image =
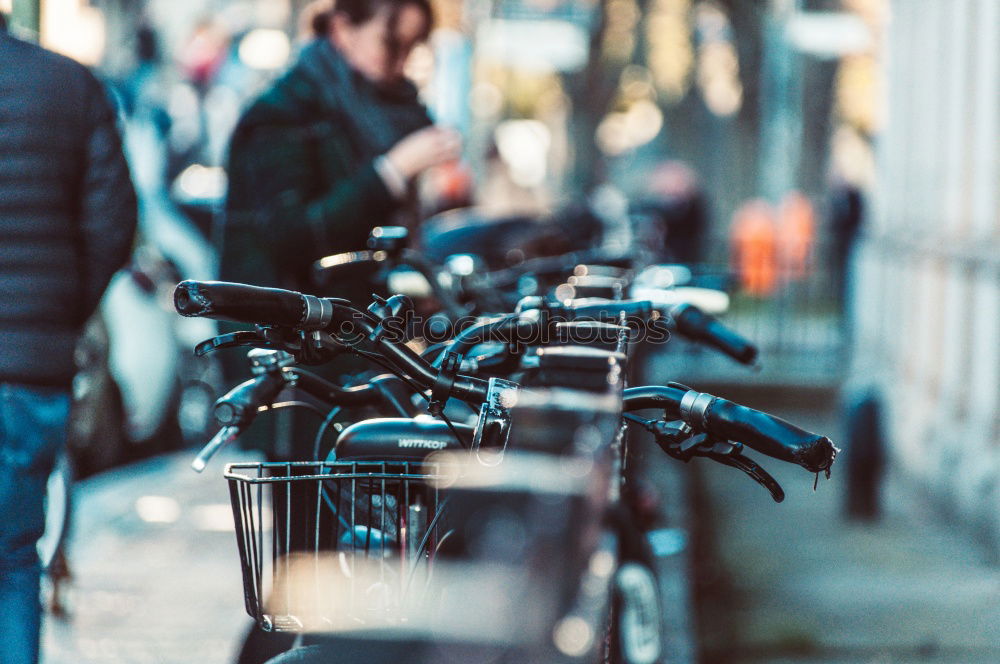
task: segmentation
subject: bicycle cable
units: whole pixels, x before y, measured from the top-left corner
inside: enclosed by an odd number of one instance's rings
[[[321,424],[314,439],[313,452],[313,460],[317,462],[322,462],[319,458],[321,443],[324,435],[332,423],[334,417],[336,417],[342,410],[342,406],[335,406],[325,418]]]
[[[432,533],[440,520],[449,501],[449,497],[445,496],[440,502],[437,510],[434,516],[428,524],[424,534],[416,550],[423,551],[430,539]],[[404,595],[408,590],[413,577],[420,559],[416,559],[411,566],[404,587]]]
[[[352,349],[357,355],[374,363],[396,376],[406,384],[420,397],[429,402],[430,400],[418,384],[414,382],[411,378],[392,365],[379,354],[358,349]]]
[[[388,370],[398,377],[412,389],[422,398],[430,404],[430,399],[411,378],[401,373],[398,369],[393,367],[378,354],[358,349],[353,349],[358,355]],[[448,416],[442,412],[438,415],[446,424],[459,444],[465,449],[470,449],[468,444],[464,440]]]

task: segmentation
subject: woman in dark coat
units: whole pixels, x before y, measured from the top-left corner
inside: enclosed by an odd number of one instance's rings
[[[363,309],[372,290],[366,282],[341,280],[323,289],[312,280],[312,263],[326,255],[362,249],[373,226],[415,223],[416,209],[413,181],[424,170],[458,158],[461,143],[456,131],[432,126],[426,108],[418,101],[416,88],[402,73],[411,50],[428,37],[433,19],[429,0],[338,0],[330,9],[316,13],[311,24],[316,38],[304,46],[296,62],[247,109],[235,128],[229,151],[229,189],[223,222],[216,233],[220,252],[220,279],[349,298]],[[237,352],[223,358],[226,381],[235,383],[248,373],[247,362]],[[346,361],[328,369],[329,373],[356,368]]]
[[[319,287],[311,278],[311,265],[322,256],[363,248],[373,226],[415,222],[414,178],[427,169],[459,158],[460,140],[454,131],[433,127],[413,85],[403,76],[403,66],[412,48],[427,38],[433,18],[428,0],[337,0],[334,8],[316,15],[312,23],[316,38],[304,47],[294,65],[253,103],[239,121],[231,141],[228,166],[229,186],[224,222],[218,234],[221,279],[319,293]],[[289,427],[279,423],[272,439],[267,441],[269,457],[301,459],[312,452],[312,430],[296,416]],[[254,630],[240,655],[239,662],[260,662],[291,644]],[[356,298],[368,295],[367,285],[339,282],[322,294]],[[236,353],[223,359],[241,363],[226,367],[231,381],[248,370]],[[260,424],[251,433],[270,435]]]
[[[316,291],[309,274],[312,263],[325,255],[364,248],[370,229],[378,225],[414,222],[415,203],[411,181],[424,170],[459,157],[460,139],[454,131],[433,127],[413,85],[403,76],[403,66],[413,47],[427,38],[433,18],[428,0],[337,0],[335,8],[317,15],[313,22],[316,39],[304,47],[296,63],[246,111],[233,134],[229,158],[230,186],[221,238],[221,279]]]

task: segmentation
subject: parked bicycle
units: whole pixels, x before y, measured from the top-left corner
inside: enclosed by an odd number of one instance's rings
[[[648,301],[527,302],[514,313],[467,327],[430,362],[408,347],[406,298],[383,300],[362,311],[344,301],[234,284],[183,282],[174,294],[179,313],[255,324],[257,329],[210,340],[199,350],[250,344],[257,375],[220,400],[216,411],[225,427],[199,457],[198,465],[249,426],[260,409],[295,403],[329,414],[338,407],[377,406],[399,417],[359,421],[342,431],[326,457],[318,434],[313,461],[232,466],[228,468],[249,613],[266,629],[335,632],[338,655],[386,644],[345,634],[390,635],[436,647],[487,649],[515,661],[657,661],[660,653],[656,588],[644,539],[629,512],[622,480],[627,445],[622,418],[640,424],[668,454],[684,461],[700,455],[740,469],[782,499],[779,485],[743,452],[743,445],[815,472],[828,471],[837,453],[831,442],[774,417],[679,385],[625,387],[629,325],[654,323],[669,311]],[[389,374],[349,387],[332,385],[296,365],[322,363],[343,352],[353,352],[389,370]],[[447,597],[447,588],[459,587],[482,599],[515,585],[517,602],[482,612]],[[328,643],[288,654],[285,661],[332,661]],[[446,406],[449,400],[465,403],[479,414],[460,423]],[[493,355],[468,357],[468,350],[493,343]],[[512,528],[521,534],[519,547],[504,547]],[[715,322],[702,316],[702,333],[711,339]],[[657,409],[661,417],[640,419],[633,411]],[[414,399],[425,401],[426,415],[415,415]],[[580,346],[582,332],[598,338]]]

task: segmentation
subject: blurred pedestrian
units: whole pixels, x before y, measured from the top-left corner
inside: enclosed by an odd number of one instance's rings
[[[433,19],[429,0],[340,0],[323,6],[310,6],[312,41],[303,46],[296,63],[247,109],[233,133],[228,162],[229,187],[223,222],[217,230],[221,279],[358,299],[370,297],[369,270],[339,277],[330,288],[313,282],[312,263],[326,255],[364,249],[371,229],[377,225],[414,224],[417,211],[414,178],[431,167],[458,158],[460,144],[456,132],[434,127],[414,85],[404,77],[403,66],[413,48],[428,37]],[[237,382],[247,373],[246,361],[235,354],[222,359],[226,381]],[[326,370],[331,373],[351,368],[348,357]],[[280,436],[276,447],[285,447],[289,436]]]
[[[862,191],[856,186],[846,182],[839,182],[832,187],[830,198],[830,232],[832,239],[832,264],[842,310],[846,313],[847,307],[849,276],[849,259],[856,240],[861,231],[864,217],[864,201]]]
[[[230,185],[221,237],[221,278],[230,280],[316,291],[310,276],[311,263],[325,255],[364,248],[369,232],[375,225],[414,224],[417,211],[414,178],[430,168],[458,158],[461,144],[457,132],[432,126],[427,111],[418,100],[416,87],[404,77],[404,65],[412,49],[429,36],[433,14],[428,0],[338,0],[330,10],[313,12],[311,24],[315,39],[302,48],[298,61],[247,110],[236,128],[231,142],[228,168]],[[328,294],[355,295],[342,283],[347,290]]]
[[[0,663],[26,664],[38,661],[40,622],[40,566],[35,546],[44,529],[44,498],[46,482],[60,448],[65,444],[75,345],[85,322],[95,310],[112,275],[129,257],[136,221],[136,200],[116,126],[116,115],[101,84],[83,65],[7,35],[0,15],[0,183],[0,460]]]
[[[811,273],[815,240],[815,213],[811,200],[800,192],[794,190],[784,197],[778,210],[778,224],[777,233],[781,279],[782,285],[791,284],[805,280]]]
[[[644,212],[656,221],[663,239],[663,246],[653,248],[662,251],[663,259],[678,263],[694,265],[705,261],[706,235],[709,225],[709,204],[697,173],[686,163],[670,159],[656,166],[650,174],[645,187],[644,197],[637,206],[637,211]]]

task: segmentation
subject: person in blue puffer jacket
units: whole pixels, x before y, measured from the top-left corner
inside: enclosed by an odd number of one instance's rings
[[[95,310],[113,273],[128,261],[137,219],[137,203],[116,125],[116,115],[101,84],[83,65],[8,35],[0,15],[0,316],[0,635],[0,663],[27,664],[38,662],[41,607],[39,599],[40,567],[35,544],[44,530],[44,497],[46,481],[66,436],[75,345],[85,322]]]

